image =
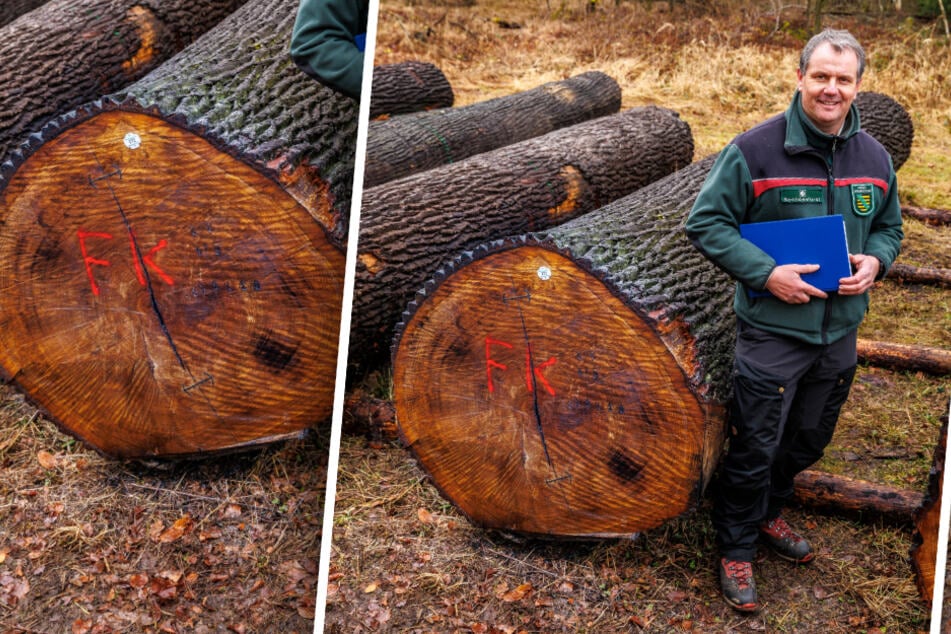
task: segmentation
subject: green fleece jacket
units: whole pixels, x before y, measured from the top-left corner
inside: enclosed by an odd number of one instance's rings
[[[868,294],[845,297],[832,292],[827,299],[813,298],[807,304],[790,305],[770,295],[755,298],[746,290],[762,291],[776,262],[762,250],[740,236],[739,224],[831,214],[844,216],[849,253],[873,255],[881,262],[879,277],[883,276],[898,255],[903,234],[895,171],[889,154],[877,141],[860,128],[859,114],[854,104],[840,135],[821,133],[804,114],[798,91],[786,112],[772,118],[735,138],[719,155],[697,197],[686,224],[687,236],[704,255],[738,281],[734,304],[736,316],[759,328],[815,344],[832,342],[858,327],[868,308]]]
[[[302,0],[299,6],[290,44],[290,54],[296,65],[309,75],[333,89],[355,99],[359,99],[362,81],[364,57],[363,46],[366,35],[369,7],[369,0]]]

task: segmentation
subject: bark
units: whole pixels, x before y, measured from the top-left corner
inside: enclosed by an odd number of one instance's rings
[[[0,74],[0,161],[30,134],[39,131],[47,122],[69,110],[117,90],[142,77],[193,41],[243,4],[245,0],[52,0],[0,29],[0,59],[4,60]]]
[[[687,124],[669,110],[648,106],[581,124],[363,191],[360,236],[351,330],[350,359],[366,363],[378,362],[389,346],[392,330],[412,295],[440,264],[480,242],[557,224],[616,199],[687,164],[693,155],[693,141]]]
[[[0,28],[16,19],[20,16],[44,4],[48,0],[5,0],[0,6]]]
[[[940,524],[947,439],[948,420],[945,416],[939,435],[929,476],[928,488],[922,503],[914,515],[915,530],[910,554],[919,594],[926,604],[931,605],[936,577],[936,562],[939,545],[939,528]],[[938,578],[938,583],[945,583],[943,579]]]
[[[444,495],[477,525],[508,530],[559,535],[632,535],[694,509],[716,466],[725,440],[725,405],[730,394],[735,323],[732,307],[735,283],[700,254],[684,236],[684,222],[716,157],[711,156],[585,215],[548,230],[479,245],[436,274],[411,303],[397,332],[393,352],[394,398],[401,437]]]
[[[918,345],[881,342],[859,339],[857,347],[859,360],[874,365],[894,370],[921,371],[936,375],[951,374],[951,350]]]
[[[910,206],[902,206],[902,213],[907,216],[921,221],[928,225],[937,226],[942,226],[951,225],[951,210],[930,209]]]
[[[951,269],[946,269],[931,267],[920,267],[902,264],[898,263],[893,265],[889,270],[887,274],[888,278],[895,279],[901,282],[936,285],[944,287],[951,287]]]
[[[592,71],[566,80],[548,83],[534,89],[462,107],[437,109],[426,112],[402,115],[370,123],[363,186],[370,187],[444,164],[457,162],[473,155],[492,150],[588,120],[617,112],[621,104],[621,90],[615,81],[603,73]]]
[[[916,511],[923,502],[924,496],[919,492],[817,471],[806,470],[795,477],[795,498],[798,503],[815,508],[834,512],[840,514],[860,516],[863,520],[875,519],[898,525],[910,524]]]
[[[884,146],[891,156],[896,171],[906,162],[910,154],[914,135],[914,127],[910,116],[903,106],[887,95],[881,93],[862,91],[856,96],[855,103],[860,112],[860,119],[862,127]]]
[[[349,201],[356,136],[356,102],[317,84],[295,67],[285,51],[298,6],[296,0],[252,0],[197,43],[126,90],[52,122],[6,165],[0,179],[0,207],[6,210],[0,240],[0,369],[32,400],[64,428],[106,454],[125,457],[183,455],[234,448],[297,435],[328,417],[331,410],[344,271],[340,240],[347,219],[333,205]]]
[[[454,96],[451,85],[441,70],[431,63],[418,61],[405,61],[398,63],[374,66],[373,73],[369,113],[370,119],[437,108],[449,107],[453,104]]]

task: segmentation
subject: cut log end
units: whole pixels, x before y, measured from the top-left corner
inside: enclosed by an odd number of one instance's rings
[[[581,537],[634,535],[694,508],[722,444],[721,411],[713,412],[694,395],[681,368],[649,324],[624,305],[598,278],[568,258],[541,246],[530,245],[502,251],[474,261],[440,283],[407,321],[394,348],[394,399],[401,436],[444,495],[475,523],[484,527],[535,534]]]
[[[287,436],[322,421],[330,412],[343,279],[343,256],[308,212],[271,179],[190,132],[144,113],[110,110],[81,121],[39,146],[0,186],[0,204],[7,214],[0,230],[0,368],[22,391],[65,429],[106,454],[123,457],[194,454],[247,445],[264,438]]]

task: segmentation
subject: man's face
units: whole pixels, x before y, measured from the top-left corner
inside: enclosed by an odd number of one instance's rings
[[[822,43],[814,52],[804,73],[797,69],[798,87],[802,95],[802,103],[804,111],[818,129],[829,134],[835,134],[839,132],[846,118],[859,87],[858,68],[858,58],[854,51],[844,48],[839,53],[828,43]]]

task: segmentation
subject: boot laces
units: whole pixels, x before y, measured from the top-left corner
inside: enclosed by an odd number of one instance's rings
[[[752,566],[751,562],[741,561],[724,561],[724,566],[727,572],[728,577],[736,581],[740,590],[749,587],[751,579],[753,575]]]
[[[766,524],[766,529],[770,534],[779,539],[790,539],[795,542],[801,541],[801,537],[796,533],[792,529],[782,517],[777,517]]]

